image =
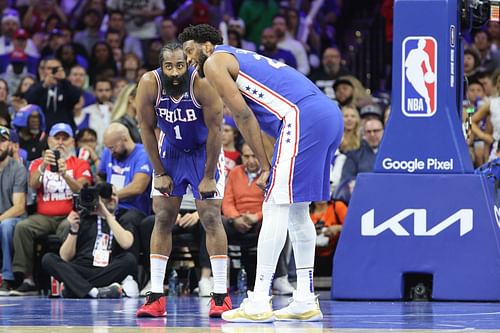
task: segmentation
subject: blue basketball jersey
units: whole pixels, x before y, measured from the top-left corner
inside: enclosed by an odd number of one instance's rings
[[[285,117],[291,112],[295,113],[297,109],[296,104],[308,96],[318,95],[324,95],[309,79],[299,72],[285,64],[258,54],[254,52],[244,50],[224,45],[217,45],[214,52],[218,53],[222,52],[229,53],[235,56],[239,63],[240,69],[236,83],[245,100],[254,113],[261,127],[265,132],[274,137],[278,137],[280,128]],[[328,110],[301,110],[301,112],[312,113],[305,116],[314,118],[318,115],[320,120],[322,112],[332,112]]]
[[[202,107],[196,100],[194,93],[194,81],[197,74],[196,69],[190,66],[188,69],[189,79],[189,91],[184,94],[181,98],[177,99],[171,96],[166,95],[161,78],[162,73],[160,68],[153,71],[157,81],[158,89],[158,93],[155,107],[155,111],[157,116],[157,124],[160,129],[165,135],[165,139],[173,146],[183,149],[192,149],[197,148],[205,144],[207,139],[208,130],[204,122]]]
[[[256,117],[261,128],[276,139],[273,156],[271,172],[266,191],[266,200],[279,204],[327,200],[329,196],[329,174],[331,159],[341,140],[343,131],[342,115],[336,104],[332,101],[307,78],[289,66],[253,52],[226,46],[216,46],[215,52],[231,54],[236,57],[240,68],[236,81],[239,90]]]

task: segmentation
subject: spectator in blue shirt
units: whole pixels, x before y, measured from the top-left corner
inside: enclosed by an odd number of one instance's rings
[[[116,187],[119,200],[117,215],[120,220],[134,225],[135,230],[139,230],[139,225],[140,221],[150,214],[151,209],[150,188],[152,171],[152,167],[145,150],[142,144],[135,144],[131,138],[129,132],[125,126],[119,123],[111,123],[104,133],[104,142],[105,148],[101,156],[101,161],[99,165],[98,174],[102,180],[112,184]],[[137,255],[141,245],[136,241],[132,250]],[[140,239],[139,235],[134,235],[136,240]]]
[[[261,45],[258,52],[259,53],[269,58],[277,60],[290,66],[296,69],[297,67],[297,62],[295,57],[290,51],[282,49],[277,47],[278,40],[275,31],[271,28],[267,28],[263,30],[261,37]]]

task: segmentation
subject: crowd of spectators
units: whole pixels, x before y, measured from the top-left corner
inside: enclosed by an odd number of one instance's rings
[[[34,243],[46,234],[58,234],[63,244],[59,254],[49,254],[43,261],[43,268],[60,279],[71,279],[66,297],[120,297],[116,284],[122,284],[126,295],[136,295],[135,288],[125,290],[126,283],[137,279],[136,264],[141,255],[148,254],[153,220],[150,194],[152,167],[141,143],[135,101],[136,84],[144,73],[158,67],[159,51],[164,43],[175,41],[178,32],[190,24],[208,23],[220,29],[226,44],[256,52],[287,64],[307,76],[329,97],[338,102],[344,117],[344,137],[331,168],[332,201],[311,203],[311,218],[317,227],[319,272],[327,276],[331,274],[331,260],[347,209],[349,195],[335,195],[352,191],[357,173],[371,171],[390,111],[390,99],[367,89],[353,73],[344,57],[347,52],[344,33],[352,7],[350,2],[338,0],[204,0],[169,1],[89,0],[85,1],[45,0],[0,1],[1,24],[0,52],[0,224],[3,259],[1,295],[28,295],[38,293],[34,277]],[[500,139],[500,75],[500,25],[491,21],[485,29],[475,31],[464,57],[464,72],[468,83],[463,105],[477,110],[472,118],[472,133],[469,137],[472,158],[477,166],[488,160],[491,149]],[[225,112],[222,143],[225,154],[226,192],[222,209],[224,225],[231,245],[248,241],[255,245],[262,217],[260,205],[264,197],[254,184],[260,170],[252,151],[243,141],[231,117]],[[84,187],[105,181],[113,185],[112,196],[103,201],[98,219],[91,223],[103,226],[90,233],[88,226],[79,228],[77,222],[88,217],[75,217],[73,195]],[[200,295],[209,296],[211,280],[204,239],[192,199],[186,196],[173,234],[192,233],[200,243]],[[290,251],[284,250],[277,275],[277,293],[292,293],[287,277]],[[392,0],[380,0],[368,7],[378,9],[386,21],[386,43],[391,44]],[[100,262],[121,267],[110,278],[109,269],[95,270],[91,262],[98,251],[106,253]]]

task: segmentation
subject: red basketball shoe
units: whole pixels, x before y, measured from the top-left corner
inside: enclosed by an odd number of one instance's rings
[[[220,318],[223,312],[228,311],[232,309],[232,303],[228,293],[220,294],[212,293],[211,296],[210,304],[209,317],[214,318]]]
[[[162,293],[156,293],[148,292],[146,295],[146,300],[144,304],[137,310],[136,315],[138,317],[165,317],[167,312],[166,311],[166,296]]]

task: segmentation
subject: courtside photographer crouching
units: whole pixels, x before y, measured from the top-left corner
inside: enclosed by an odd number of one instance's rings
[[[117,221],[114,214],[119,202],[115,187],[108,183],[100,183],[93,187],[86,186],[82,188],[79,194],[75,194],[73,211],[68,215],[69,227],[58,255],[54,253],[47,253],[42,260],[42,266],[51,275],[64,284],[62,295],[66,298],[118,298],[125,295],[133,297],[138,293],[137,285],[131,286],[127,283],[120,285],[121,281],[129,281],[136,272],[137,265],[135,256],[127,250],[132,246],[134,241],[132,225]]]

